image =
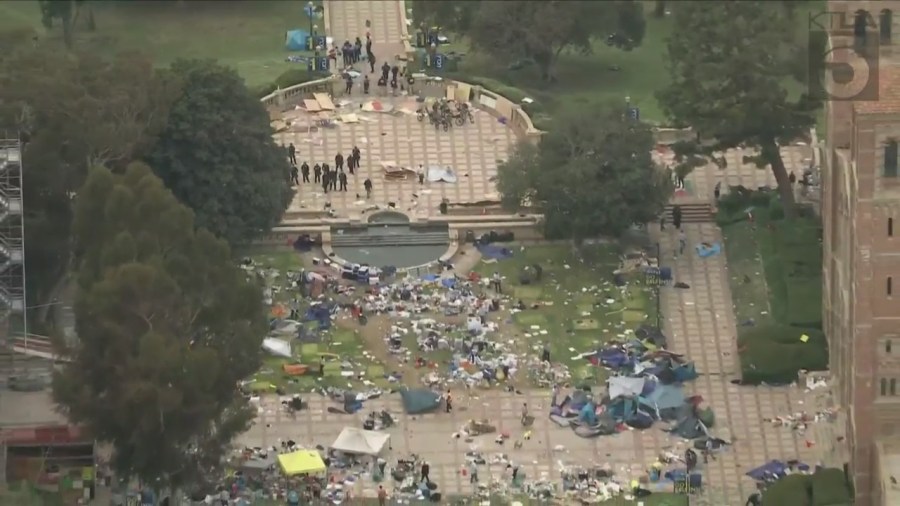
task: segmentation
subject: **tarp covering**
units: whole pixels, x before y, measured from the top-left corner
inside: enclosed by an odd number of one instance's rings
[[[286,49],[292,51],[302,51],[307,50],[307,40],[310,34],[304,30],[298,29],[286,31],[285,44]]]
[[[323,460],[317,451],[304,450],[278,455],[278,461],[283,473],[286,475],[291,476],[299,474],[318,473],[326,471],[326,466]]]
[[[680,387],[673,385],[658,385],[646,398],[649,403],[659,410],[665,410],[677,408],[684,404],[685,398],[683,391]]]
[[[407,389],[400,392],[405,409],[408,414],[420,414],[435,411],[439,407],[441,400],[440,395],[428,389]]]
[[[290,343],[281,339],[271,338],[265,338],[263,341],[262,346],[264,350],[274,355],[286,358],[291,358],[292,356]]]
[[[390,439],[390,435],[386,433],[373,431],[352,427],[345,427],[338,436],[331,446],[332,449],[346,453],[368,455],[379,455]]]
[[[499,260],[510,258],[514,255],[512,249],[491,244],[479,244],[476,246],[483,258]]]
[[[611,399],[615,399],[619,397],[632,397],[640,395],[642,392],[644,387],[645,379],[641,377],[613,377],[608,379],[609,396]]]
[[[456,183],[458,179],[451,167],[429,166],[427,170],[427,180],[430,182],[437,182]]]

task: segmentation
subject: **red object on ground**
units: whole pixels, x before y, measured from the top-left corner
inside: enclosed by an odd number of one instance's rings
[[[468,280],[472,282],[476,282],[480,281],[481,277],[482,276],[478,273],[474,271],[470,272],[468,276]]]

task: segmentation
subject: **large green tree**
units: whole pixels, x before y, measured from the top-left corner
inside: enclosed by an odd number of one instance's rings
[[[122,176],[101,168],[93,169],[76,199],[74,226],[78,288],[75,310],[78,345],[68,351],[71,361],[54,375],[53,396],[73,422],[85,425],[97,439],[114,447],[112,463],[119,476],[140,479],[160,489],[181,487],[206,478],[218,467],[231,439],[247,428],[253,414],[235,385],[259,367],[261,342],[267,330],[261,298],[261,288],[234,264],[227,244],[194,223],[192,211],[179,202],[145,164],[131,164]]]
[[[634,224],[645,224],[657,218],[671,196],[672,188],[670,176],[653,161],[651,154],[654,144],[654,137],[649,125],[626,117],[624,105],[605,104],[580,110],[570,110],[555,118],[538,146],[525,143],[518,145],[508,160],[500,165],[498,186],[505,207],[517,211],[523,204],[535,207],[544,214],[546,236],[556,238],[572,238],[577,244],[585,239],[598,236],[618,236]]]
[[[625,50],[641,45],[645,29],[645,23],[641,2],[629,0],[604,1],[575,0],[566,2],[522,0],[497,1],[493,0],[475,0],[463,2],[446,0],[420,0],[413,3],[413,11],[417,19],[426,25],[437,25],[468,37],[474,49],[505,63],[523,59],[532,60],[540,69],[542,78],[547,81],[555,81],[555,66],[561,54],[569,49],[589,53],[594,42],[598,37]]]
[[[737,2],[679,2],[674,12],[673,31],[667,46],[667,59],[671,77],[670,84],[657,95],[666,114],[679,123],[691,126],[706,142],[702,145],[684,146],[682,152],[709,153],[736,147],[758,148],[758,155],[748,159],[761,167],[770,166],[776,179],[786,215],[792,215],[794,199],[787,171],[780,153],[780,147],[805,135],[814,124],[820,103],[798,88],[806,89],[805,75],[811,52],[807,50],[806,39],[798,37],[798,28],[782,2],[741,1]]]
[[[142,55],[130,54],[108,60],[77,51],[61,52],[52,43],[37,40],[34,32],[21,30],[0,33],[0,41],[5,49],[0,55],[0,132],[19,133],[25,141],[24,160],[25,241],[26,249],[28,306],[40,306],[31,313],[36,323],[43,323],[54,301],[60,296],[70,258],[69,231],[72,217],[71,198],[84,181],[87,167],[97,163],[119,168],[135,157],[145,154],[166,121],[168,109],[177,91],[176,84],[160,75]]]
[[[170,73],[177,77],[182,87],[182,94],[172,108],[167,125],[148,159],[152,167],[179,199],[195,211],[198,224],[233,244],[244,243],[269,230],[279,222],[292,197],[292,192],[288,184],[290,169],[284,149],[275,144],[268,114],[260,102],[247,89],[242,79],[234,70],[211,61],[179,60],[172,65]]]

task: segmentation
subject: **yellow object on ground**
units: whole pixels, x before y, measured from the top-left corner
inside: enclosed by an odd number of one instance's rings
[[[321,473],[326,471],[326,467],[324,462],[318,452],[313,450],[302,450],[278,455],[278,461],[282,471],[285,475],[290,476],[301,474]]]
[[[804,334],[800,336],[800,341],[804,343],[808,342],[809,338],[809,336],[805,334]]]

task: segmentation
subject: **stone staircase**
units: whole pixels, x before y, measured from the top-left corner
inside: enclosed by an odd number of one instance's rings
[[[331,234],[331,247],[373,247],[396,246],[420,246],[447,245],[450,241],[449,235],[447,231],[437,231],[433,232],[410,232],[399,234]]]
[[[710,223],[715,221],[715,217],[712,205],[708,203],[686,203],[684,204],[679,204],[682,214],[682,223]],[[672,211],[676,205],[671,204],[666,206],[664,213],[667,225],[673,223],[672,216]]]

